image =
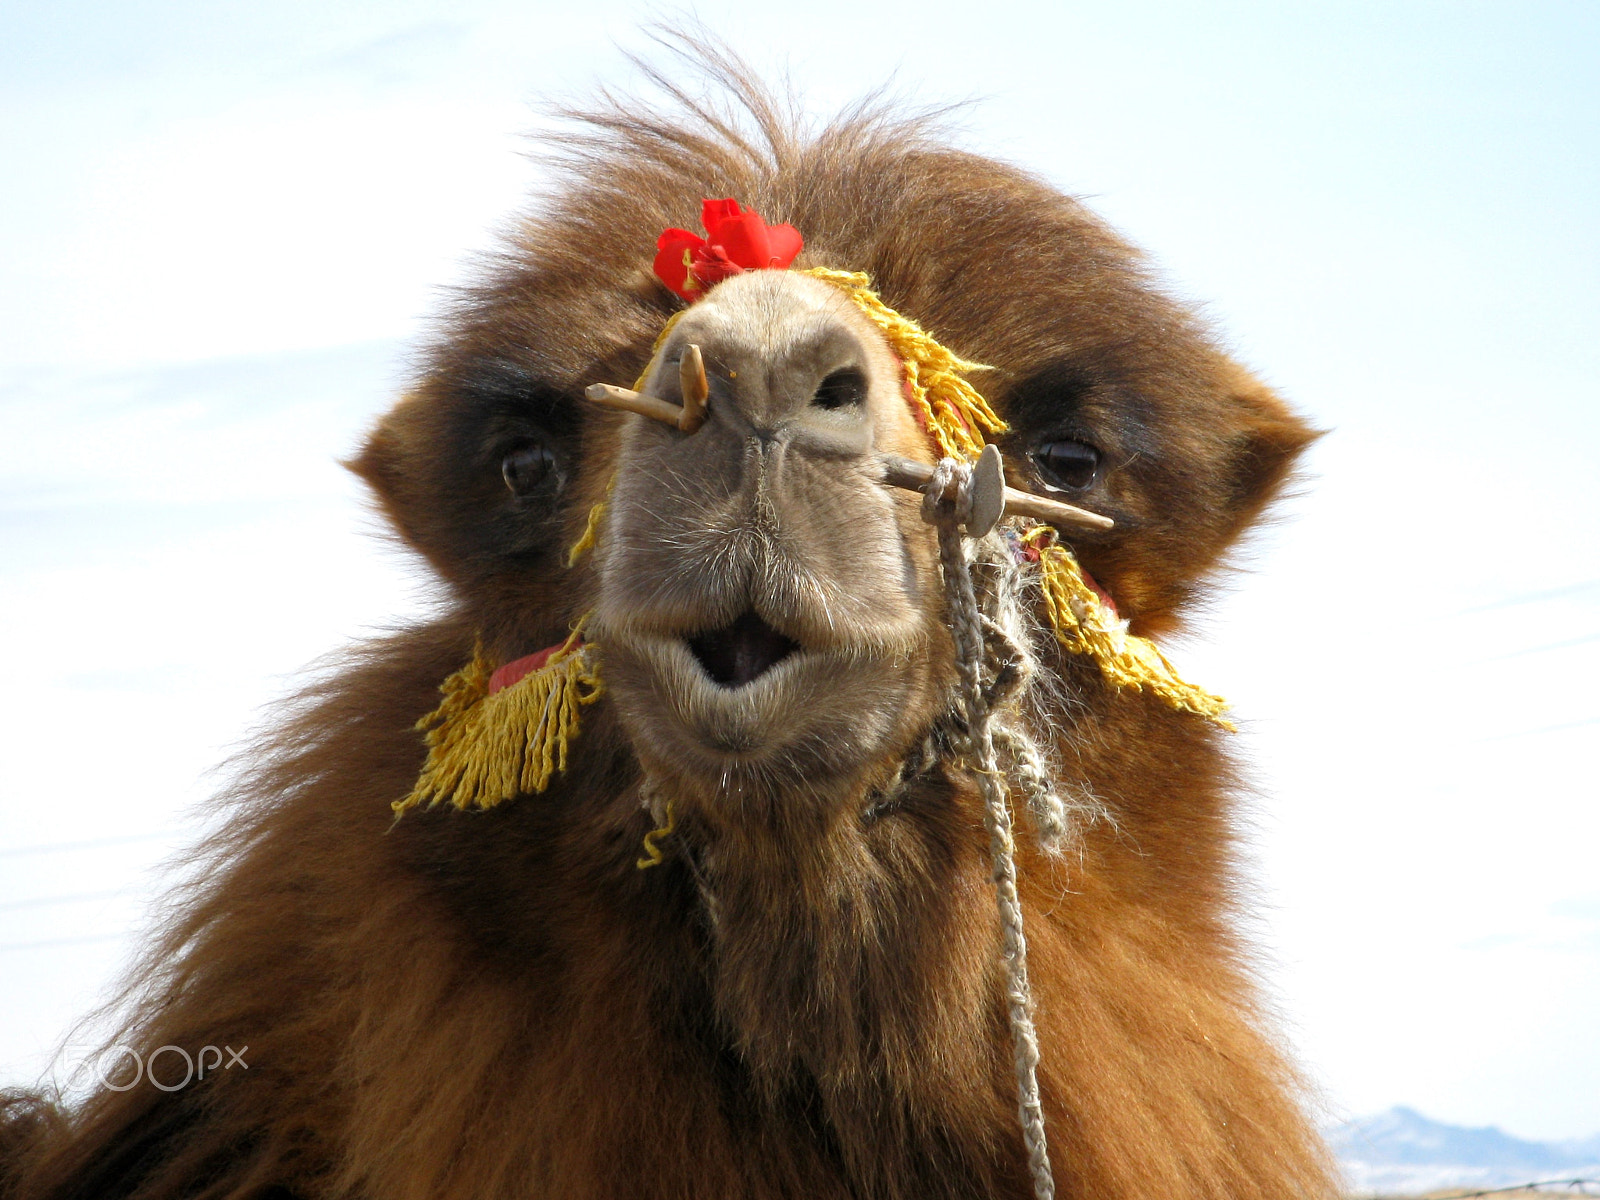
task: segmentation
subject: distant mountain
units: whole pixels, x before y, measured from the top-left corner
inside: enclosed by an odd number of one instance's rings
[[[1411,1109],[1398,1106],[1385,1113],[1356,1120],[1327,1132],[1328,1140],[1342,1164],[1350,1190],[1356,1195],[1402,1195],[1453,1187],[1499,1187],[1542,1179],[1586,1177],[1600,1179],[1600,1136],[1576,1141],[1536,1142],[1511,1137],[1495,1127],[1469,1128],[1436,1122]]]

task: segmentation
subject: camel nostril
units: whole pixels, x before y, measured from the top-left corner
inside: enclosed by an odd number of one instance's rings
[[[797,643],[772,628],[754,611],[747,611],[726,627],[687,638],[688,647],[711,679],[721,687],[739,688],[755,680],[799,647]]]

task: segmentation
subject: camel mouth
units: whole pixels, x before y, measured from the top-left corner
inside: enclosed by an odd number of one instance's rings
[[[723,628],[698,634],[685,639],[691,653],[712,682],[723,688],[738,689],[750,684],[800,648],[797,642],[774,629],[757,613],[750,609]]]
[[[654,772],[693,782],[719,795],[732,785],[741,795],[770,792],[783,779],[815,791],[825,781],[848,776],[890,742],[897,741],[926,679],[920,643],[880,645],[861,639],[818,645],[798,629],[799,638],[777,630],[749,608],[735,619],[710,630],[701,622],[676,631],[609,627],[598,621],[597,643],[603,643],[607,691],[615,697],[623,724]]]

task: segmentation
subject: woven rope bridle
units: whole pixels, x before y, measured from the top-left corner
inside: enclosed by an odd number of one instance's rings
[[[937,529],[949,624],[955,646],[966,729],[964,752],[982,793],[1002,935],[1002,953],[1020,1120],[1036,1200],[1053,1200],[1056,1192],[1049,1161],[1037,1072],[1040,1057],[1027,964],[1027,951],[1022,909],[1017,887],[1013,825],[1004,778],[998,765],[991,723],[991,705],[984,689],[985,625],[971,577],[964,541],[972,511],[971,466],[947,457],[939,462],[924,494],[922,517]]]

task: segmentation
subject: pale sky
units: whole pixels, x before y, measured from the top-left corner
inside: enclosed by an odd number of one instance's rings
[[[1027,165],[1084,199],[1151,254],[1173,291],[1202,304],[1229,344],[1330,435],[1313,452],[1308,476],[1203,632],[1174,651],[1190,677],[1234,700],[1260,789],[1250,828],[1264,973],[1288,1032],[1337,1116],[1408,1103],[1440,1119],[1544,1139],[1600,1133],[1600,790],[1591,761],[1600,737],[1600,211],[1600,7],[1582,3],[888,5],[821,0],[791,9],[705,2],[698,14],[762,66],[788,69],[819,115],[891,76],[915,102],[978,99],[962,119],[965,144]],[[622,54],[653,10],[634,3],[100,3],[9,3],[0,10],[0,644],[7,683],[0,707],[0,1084],[32,1079],[114,975],[159,884],[153,864],[194,837],[211,767],[318,653],[427,607],[426,584],[401,552],[383,541],[336,461],[397,392],[410,343],[540,178],[520,135],[538,125],[537,103],[632,79]]]

